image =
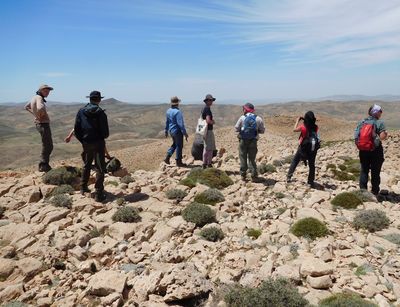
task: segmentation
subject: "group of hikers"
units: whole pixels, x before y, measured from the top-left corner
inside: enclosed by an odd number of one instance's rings
[[[65,139],[68,144],[74,135],[83,146],[82,158],[84,163],[81,180],[81,194],[89,193],[88,183],[93,162],[95,163],[96,176],[95,191],[95,200],[102,203],[106,198],[104,191],[104,176],[106,172],[106,165],[105,158],[111,158],[107,150],[105,142],[109,135],[107,115],[99,105],[102,98],[100,91],[92,91],[88,97],[90,102],[79,110],[76,116],[74,127]],[[354,137],[358,149],[361,168],[359,185],[361,189],[367,190],[369,172],[371,172],[372,193],[378,195],[380,188],[380,174],[384,159],[382,143],[387,137],[386,127],[381,118],[383,111],[379,105],[375,104],[368,109],[368,117],[359,122],[355,130]],[[247,173],[249,170],[252,182],[259,182],[256,160],[259,135],[265,133],[265,125],[263,119],[256,114],[254,104],[247,103],[242,106],[243,113],[239,118],[234,128],[238,136],[239,144],[240,174],[243,181],[247,181]],[[299,133],[299,145],[290,165],[287,176],[287,182],[290,183],[297,166],[302,161],[309,167],[308,182],[309,187],[315,187],[315,162],[320,143],[319,129],[316,123],[317,119],[312,111],[307,111],[303,117],[298,117],[295,123],[293,131]],[[36,127],[41,136],[42,148],[38,171],[45,172],[51,170],[49,160],[53,149],[53,145],[49,118],[46,106],[46,99],[53,88],[47,85],[41,85],[32,100],[26,104],[25,109],[34,115]],[[198,145],[202,152],[200,156],[203,169],[212,167],[212,160],[216,152],[214,129],[215,122],[211,108],[216,99],[208,93],[203,101],[205,105],[201,112],[196,132],[193,148]],[[185,127],[183,115],[180,109],[181,100],[176,95],[170,99],[170,107],[166,113],[165,137],[171,136],[173,143],[167,152],[164,162],[169,165],[174,152],[176,156],[176,166],[185,168],[182,157],[184,138],[188,141],[188,134]]]

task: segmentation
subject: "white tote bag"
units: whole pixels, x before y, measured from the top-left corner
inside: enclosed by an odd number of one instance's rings
[[[208,126],[207,121],[200,116],[200,117],[197,124],[195,134],[202,137],[203,138],[205,138],[207,134]]]

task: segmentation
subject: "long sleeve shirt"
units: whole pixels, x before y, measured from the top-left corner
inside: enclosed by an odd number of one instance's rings
[[[25,106],[25,109],[32,112],[35,118],[35,123],[50,123],[50,120],[47,111],[46,105],[46,101],[43,97],[39,95],[35,95],[31,100],[32,101],[28,102]]]
[[[186,130],[182,113],[178,108],[169,108],[167,112],[166,113],[166,121],[165,132],[169,132],[171,134],[181,133],[186,136]]]
[[[259,138],[258,134],[264,134],[265,132],[265,126],[263,120],[260,116],[256,116],[257,134],[257,139]],[[238,133],[240,133],[242,126],[243,128],[244,121],[246,117],[245,115],[242,115],[238,120],[235,126],[235,131]]]

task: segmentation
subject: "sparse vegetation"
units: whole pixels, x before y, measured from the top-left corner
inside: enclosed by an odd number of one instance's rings
[[[116,199],[116,203],[118,206],[122,206],[125,202],[125,199],[122,197],[120,197]]]
[[[277,167],[282,166],[286,164],[290,164],[293,159],[294,155],[290,155],[285,157],[284,158],[279,160],[275,160],[272,162],[273,166]]]
[[[332,163],[330,163],[327,165],[327,169],[336,169],[336,165]]]
[[[57,207],[61,207],[71,209],[72,207],[72,199],[70,196],[63,194],[59,194],[54,196],[50,199],[50,203],[55,206]]]
[[[103,235],[103,231],[102,233],[96,226],[95,228],[93,228],[89,231],[89,235],[91,239],[94,238],[99,237]]]
[[[81,176],[81,169],[75,167],[69,166],[65,166],[61,167],[55,168],[46,173],[43,177],[43,182],[47,184],[56,185],[61,185],[65,184],[70,185],[78,181],[80,176]]]
[[[194,223],[197,226],[201,227],[209,223],[215,222],[216,221],[216,217],[215,212],[208,206],[203,204],[195,203],[196,202],[189,204],[182,212],[182,216],[186,221]]]
[[[321,237],[326,236],[329,232],[329,231],[325,224],[318,220],[318,219],[310,217],[309,217],[298,220],[291,228],[290,231],[295,235],[299,237],[304,237],[313,240],[319,237]]]
[[[374,270],[374,269],[371,265],[367,264],[363,264],[363,265],[357,267],[355,271],[355,275],[358,276],[365,275],[369,272],[373,272]]]
[[[200,235],[205,239],[209,241],[214,242],[221,240],[224,238],[224,234],[222,230],[220,228],[216,227],[209,227],[201,230]]]
[[[352,224],[355,229],[365,229],[371,232],[379,231],[388,227],[390,222],[386,215],[383,211],[375,209],[376,210],[363,210],[357,213],[354,219]]]
[[[286,195],[285,194],[281,192],[277,192],[276,194],[275,192],[275,197],[278,199],[282,199],[286,197]]]
[[[370,192],[366,190],[358,190],[350,192],[360,199],[364,202],[372,202],[376,200],[375,196]]]
[[[229,307],[302,307],[309,306],[308,301],[301,296],[296,288],[286,279],[279,278],[277,279],[269,279],[265,281],[257,288],[244,287],[239,285],[234,286],[225,294],[225,301]]]
[[[50,193],[48,197],[51,197],[57,195],[63,194],[67,194],[71,195],[74,194],[74,189],[71,185],[67,184],[62,184],[62,185],[55,187],[51,193]]]
[[[202,168],[193,168],[186,178],[181,181],[180,184],[185,185],[190,187],[194,187],[197,182],[206,185],[211,188],[222,189],[227,187],[233,184],[232,180],[224,171],[214,168],[200,169]]]
[[[247,230],[247,236],[251,238],[256,239],[260,236],[261,236],[262,232],[260,229],[257,229],[251,228]]]
[[[324,299],[319,303],[319,307],[378,307],[377,305],[364,299],[357,295],[348,293],[338,293],[330,296]]]
[[[298,257],[299,255],[298,251],[299,247],[300,246],[296,243],[294,243],[290,245],[290,252],[292,255],[294,259]]]
[[[116,222],[133,223],[138,222],[142,219],[141,218],[137,209],[129,206],[125,206],[118,209],[117,210],[112,217],[112,221]]]
[[[225,199],[223,195],[220,191],[216,189],[211,188],[198,194],[196,196],[194,200],[195,202],[200,203],[212,205],[214,205],[217,203],[224,201]]]
[[[392,243],[393,243],[400,246],[400,234],[398,233],[390,233],[392,234],[385,235],[384,238]]]
[[[333,172],[334,178],[340,181],[356,181],[358,178],[360,174],[360,163],[358,159],[352,159],[351,157],[343,156],[339,157],[343,160],[344,160],[343,164],[341,164],[337,166],[334,164],[328,164],[327,168],[332,170],[331,171]]]
[[[120,184],[116,181],[110,180],[112,181],[106,181],[105,184],[107,185],[111,185],[116,187]]]
[[[120,181],[122,182],[120,183],[128,184],[135,181],[134,180],[130,175],[129,175],[125,175],[127,176],[122,177]]]
[[[332,199],[331,204],[335,206],[340,207],[347,209],[354,209],[356,208],[364,202],[355,194],[350,192],[344,192],[337,195]]]
[[[170,189],[165,192],[166,197],[169,199],[175,199],[179,201],[180,201],[187,196],[187,192],[183,190],[179,189]]]
[[[258,172],[261,174],[269,173],[273,173],[277,171],[275,166],[271,164],[263,163],[261,163],[258,167]]]

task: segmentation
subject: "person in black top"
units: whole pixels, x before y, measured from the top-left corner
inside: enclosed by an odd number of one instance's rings
[[[207,123],[207,133],[204,139],[203,163],[203,169],[208,167],[212,167],[212,163],[213,153],[216,149],[215,140],[213,129],[213,125],[215,124],[211,110],[211,106],[216,99],[210,94],[208,94],[203,101],[206,105],[202,112],[202,117]]]
[[[81,194],[89,193],[88,184],[91,169],[93,161],[95,161],[96,169],[96,180],[95,187],[96,191],[95,200],[99,202],[104,201],[106,197],[104,191],[104,177],[106,172],[105,153],[105,140],[109,135],[109,130],[107,116],[102,108],[99,107],[102,97],[100,91],[92,91],[88,97],[91,101],[87,105],[79,110],[76,117],[74,129],[74,133],[76,137],[81,143],[83,147],[83,152],[82,156],[84,160],[84,166],[81,179]]]

